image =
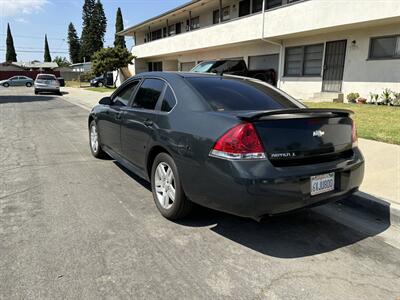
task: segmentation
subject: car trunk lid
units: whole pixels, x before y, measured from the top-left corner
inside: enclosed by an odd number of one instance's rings
[[[246,112],[238,113],[237,117],[245,121],[253,123],[264,146],[267,156],[272,163],[277,166],[287,166],[323,162],[351,156],[352,154],[352,128],[353,124],[350,117],[351,111],[347,110],[321,109],[310,109],[285,109],[279,110]]]

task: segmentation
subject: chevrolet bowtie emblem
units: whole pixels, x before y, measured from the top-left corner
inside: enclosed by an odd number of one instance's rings
[[[317,130],[313,132],[313,136],[316,137],[321,137],[325,135],[325,132],[321,130]]]

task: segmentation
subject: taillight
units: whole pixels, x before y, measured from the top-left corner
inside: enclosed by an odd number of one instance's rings
[[[265,159],[266,157],[264,149],[259,137],[254,127],[251,123],[243,123],[234,127],[224,134],[216,143],[210,153],[210,156],[227,159],[237,160],[250,159]]]
[[[357,134],[356,124],[354,120],[352,120],[352,142],[353,146],[356,146],[357,144],[357,139],[358,141]]]

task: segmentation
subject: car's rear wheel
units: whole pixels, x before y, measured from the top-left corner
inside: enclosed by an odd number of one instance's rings
[[[193,208],[193,203],[189,200],[187,198],[183,190],[178,171],[174,161],[171,156],[165,153],[160,153],[154,160],[151,173],[151,181],[153,197],[156,205],[161,214],[166,218],[172,220],[182,218],[188,215]]]
[[[32,87],[32,83],[28,82],[27,84],[26,82],[26,87]]]
[[[8,83],[4,83],[3,86],[7,88],[9,87],[9,84]]]
[[[92,155],[97,158],[103,158],[107,157],[107,155],[102,149],[99,142],[99,138],[97,125],[95,121],[93,120],[92,120],[89,127],[89,135],[90,147]]]

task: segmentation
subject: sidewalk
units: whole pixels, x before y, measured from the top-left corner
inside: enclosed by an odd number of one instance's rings
[[[366,164],[364,180],[360,190],[362,192],[400,207],[400,146],[360,138],[358,142],[361,150],[365,158]],[[109,96],[113,92],[105,93],[95,92],[77,88],[63,88],[68,94],[63,95],[63,99],[89,110],[103,97]]]
[[[79,106],[87,110],[91,110],[91,108],[97,104],[101,98],[106,97],[111,95],[113,91],[108,92],[110,93],[104,92],[97,92],[86,90],[82,88],[81,88],[62,87],[62,92],[66,92],[67,93],[63,95],[63,99],[68,101],[69,102]]]

